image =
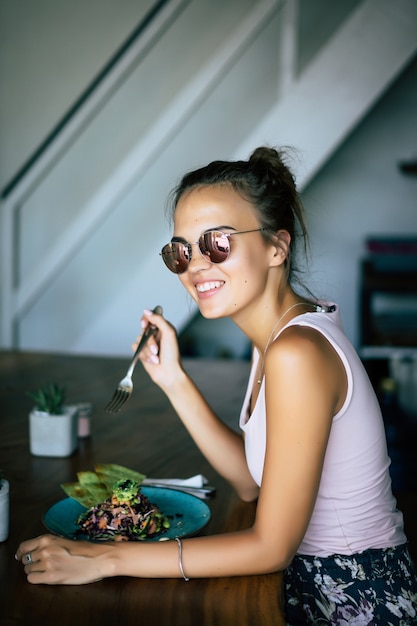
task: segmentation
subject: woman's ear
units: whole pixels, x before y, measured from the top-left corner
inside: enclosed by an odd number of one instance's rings
[[[286,262],[289,255],[291,239],[291,237],[287,230],[279,230],[276,234],[273,239],[274,253],[273,252],[272,266],[278,266]]]

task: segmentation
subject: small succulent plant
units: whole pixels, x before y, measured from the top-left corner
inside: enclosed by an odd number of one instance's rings
[[[59,386],[55,383],[49,383],[33,392],[28,392],[27,395],[34,401],[36,410],[54,415],[62,415],[66,394],[66,388],[62,386]]]

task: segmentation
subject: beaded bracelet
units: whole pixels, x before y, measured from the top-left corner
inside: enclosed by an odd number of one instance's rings
[[[181,540],[177,537],[174,539],[176,539],[178,546],[178,550],[179,568],[181,573],[184,580],[184,581],[188,582],[190,580],[185,574],[182,561],[182,544]]]

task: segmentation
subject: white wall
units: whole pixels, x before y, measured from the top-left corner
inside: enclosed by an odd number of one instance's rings
[[[0,190],[5,185],[78,97],[154,4],[153,0],[79,0],[1,0],[0,5],[0,177]]]
[[[402,175],[397,166],[398,162],[415,159],[417,155],[417,57],[409,66],[306,189],[303,195],[310,227],[313,254],[312,281],[315,293],[338,301],[342,309],[342,316],[347,334],[356,346],[359,338],[358,326],[359,264],[364,254],[364,240],[371,235],[400,235],[417,236],[417,177]]]

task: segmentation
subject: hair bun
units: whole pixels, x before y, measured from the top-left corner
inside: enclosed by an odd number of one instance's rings
[[[257,147],[253,152],[248,161],[254,163],[258,162],[262,162],[266,165],[270,165],[276,167],[279,162],[280,164],[280,158],[279,154],[276,149],[267,147]]]

